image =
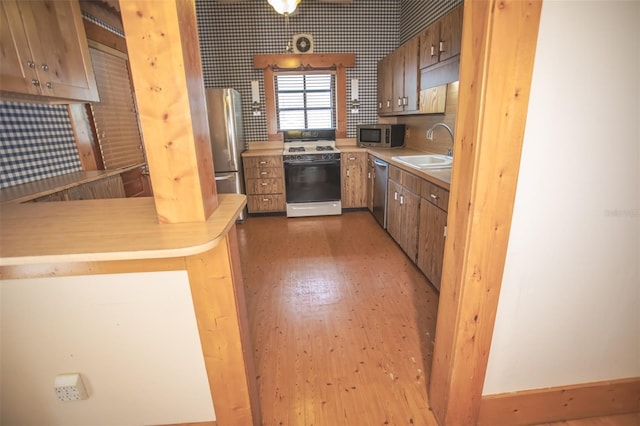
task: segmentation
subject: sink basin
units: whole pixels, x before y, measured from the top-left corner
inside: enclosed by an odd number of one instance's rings
[[[398,156],[394,156],[392,159],[408,166],[418,169],[443,168],[450,168],[452,164],[453,158],[445,155],[431,154],[427,155],[420,155]]]

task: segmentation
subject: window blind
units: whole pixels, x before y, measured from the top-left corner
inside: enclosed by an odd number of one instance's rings
[[[335,128],[335,75],[331,73],[277,73],[276,82],[278,126],[279,130],[300,129],[314,129]]]
[[[145,163],[143,147],[131,82],[129,76],[127,59],[91,46],[90,51],[99,94],[101,102],[91,103],[91,109],[105,169],[114,169],[129,165]]]

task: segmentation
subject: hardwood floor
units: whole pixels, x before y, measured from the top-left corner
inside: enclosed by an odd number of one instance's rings
[[[410,425],[428,426],[437,424],[428,406],[427,387],[431,363],[438,298],[437,293],[424,277],[368,212],[351,212],[338,216],[288,219],[280,216],[251,217],[237,227],[250,328],[254,348],[263,425],[311,426]],[[539,426],[628,426],[640,424],[640,413],[544,424]]]
[[[438,295],[426,279],[367,212],[350,212],[343,215],[310,218],[252,217],[238,227],[238,233],[251,332],[253,340],[263,421],[265,425],[429,425],[436,424],[428,405],[426,393],[433,345]]]

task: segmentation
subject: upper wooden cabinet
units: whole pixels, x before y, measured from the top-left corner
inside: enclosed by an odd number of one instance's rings
[[[378,62],[378,111],[380,115],[400,115],[404,113],[414,113],[418,111],[419,91],[418,85],[419,77],[419,37],[414,37]]]
[[[78,1],[28,1],[2,0],[0,12],[0,53],[0,91],[21,94],[44,96],[52,100],[61,99],[80,101],[98,101],[99,97],[92,67],[80,9]]]
[[[394,64],[392,55],[389,55],[379,61],[377,66],[378,112],[381,115],[388,114],[393,111],[393,78]]]
[[[461,4],[442,18],[424,30],[420,35],[420,68],[426,68],[456,56],[460,54],[463,13],[463,7]]]

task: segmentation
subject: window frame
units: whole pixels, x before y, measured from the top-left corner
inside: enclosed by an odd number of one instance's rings
[[[267,123],[268,141],[283,141],[282,132],[278,131],[277,113],[276,106],[275,76],[276,72],[284,70],[315,71],[334,71],[336,75],[336,138],[347,138],[347,86],[346,69],[355,67],[355,53],[337,53],[335,54],[284,54],[254,55],[254,68],[263,70],[264,76],[265,108]]]

